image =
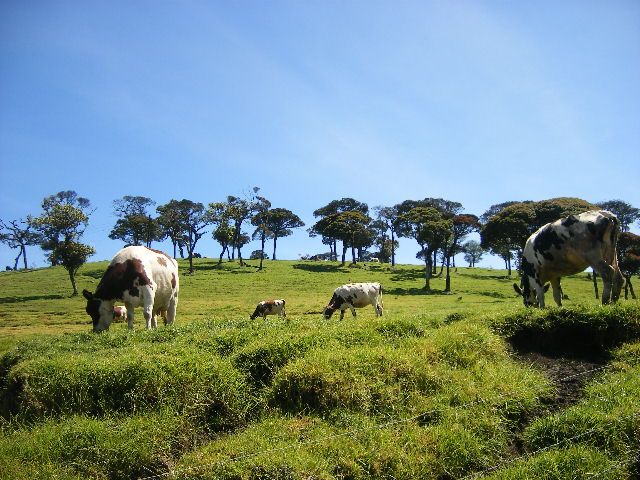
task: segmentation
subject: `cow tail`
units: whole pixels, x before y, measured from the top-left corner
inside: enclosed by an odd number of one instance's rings
[[[616,217],[611,218],[612,224],[612,230],[610,234],[611,241],[612,255],[612,266],[617,270],[619,269],[618,265],[617,250],[617,244],[621,229],[620,228],[620,220]]]

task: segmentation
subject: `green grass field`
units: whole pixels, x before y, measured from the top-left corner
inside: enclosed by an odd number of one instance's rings
[[[432,293],[423,292],[423,270],[417,266],[368,265],[349,268],[331,262],[267,261],[262,272],[251,266],[197,259],[195,275],[181,274],[181,291],[176,325],[147,332],[139,309],[133,333],[121,322],[102,335],[92,335],[83,297],[71,297],[68,276],[59,268],[0,273],[0,478],[13,479],[52,478],[306,479],[635,478],[640,472],[640,307],[637,301],[622,301],[616,306],[599,306],[586,273],[562,280],[566,307],[532,311],[523,308],[505,271],[461,268],[452,271],[452,294],[443,294],[444,278],[432,279]],[[358,310],[358,317],[323,319],[321,313],[336,286],[356,281],[379,281],[383,284],[385,315],[376,319],[373,307]],[[288,318],[248,319],[258,301],[271,298],[286,298]],[[84,266],[78,274],[78,288],[94,290],[107,264],[101,261]],[[594,371],[551,375],[545,368],[582,362],[588,356]],[[571,401],[561,401],[562,383],[578,380],[583,381],[572,390]],[[533,349],[547,360],[544,369],[523,355]]]

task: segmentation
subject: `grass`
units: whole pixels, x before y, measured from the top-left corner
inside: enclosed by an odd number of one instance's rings
[[[145,332],[139,311],[134,332],[118,322],[105,334],[92,335],[81,297],[70,297],[67,273],[57,268],[0,274],[0,478],[127,479],[153,475],[183,479],[315,478],[320,479],[422,478],[455,479],[476,475],[491,478],[584,478],[595,472],[605,478],[630,478],[638,472],[630,453],[640,450],[640,308],[636,301],[601,307],[585,274],[563,280],[566,309],[524,310],[510,285],[514,282],[501,271],[459,268],[452,276],[452,294],[443,294],[444,278],[435,278],[429,295],[422,290],[422,270],[415,266],[350,268],[327,262],[266,262],[266,270],[196,259],[196,275],[182,274],[177,324]],[[579,402],[557,411],[550,406],[556,387],[541,370],[517,360],[512,348],[546,349],[558,357],[588,352],[607,356],[608,367],[589,381]],[[384,288],[385,316],[376,319],[372,306],[358,311],[357,318],[323,320],[321,312],[336,286],[352,281],[380,281]],[[270,298],[286,298],[288,318],[248,319],[258,301]],[[94,290],[107,263],[86,264],[78,276],[79,288]]]

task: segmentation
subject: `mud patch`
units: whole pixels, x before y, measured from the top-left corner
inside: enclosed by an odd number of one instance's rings
[[[548,399],[546,403],[550,411],[555,411],[563,409],[578,402],[583,397],[585,385],[602,371],[609,361],[609,357],[605,355],[592,356],[588,358],[555,356],[533,351],[521,352],[515,351],[514,355],[519,361],[543,372],[553,383],[556,389],[555,396]]]

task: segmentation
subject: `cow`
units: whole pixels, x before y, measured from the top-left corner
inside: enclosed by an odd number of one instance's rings
[[[526,242],[522,258],[522,273],[521,286],[514,284],[515,291],[524,298],[524,306],[537,306],[544,309],[544,294],[548,288],[547,281],[551,284],[554,299],[558,306],[562,305],[562,292],[560,284],[560,277],[580,273],[590,266],[602,277],[604,285],[602,297],[602,304],[618,301],[622,287],[623,278],[618,267],[616,248],[617,240],[620,230],[620,222],[613,213],[603,210],[594,210],[560,219],[554,222],[546,224],[531,235]]]
[[[125,306],[114,306],[113,309],[113,320],[120,320],[124,321],[127,316],[127,310]]]
[[[178,266],[175,260],[163,252],[140,246],[129,246],[117,252],[107,268],[94,293],[84,290],[83,295],[87,300],[86,311],[93,320],[93,331],[97,333],[108,329],[113,318],[113,307],[116,300],[122,301],[126,304],[128,328],[133,330],[134,308],[142,305],[147,329],[157,327],[157,314],[166,317],[166,324],[171,324],[175,320],[179,289]]]
[[[285,303],[286,303],[284,299],[280,299],[276,300],[268,300],[259,302],[255,309],[254,313],[250,317],[252,321],[259,316],[262,316],[265,320],[267,315],[279,315],[286,319]]]
[[[383,312],[382,293],[382,287],[380,283],[375,282],[373,283],[356,283],[346,284],[340,287],[336,288],[328,305],[325,307],[324,314],[325,319],[330,319],[333,314],[336,310],[340,310],[340,319],[343,320],[345,310],[349,308],[353,316],[356,316],[355,308],[361,308],[371,304],[376,312],[376,316],[382,316]]]

